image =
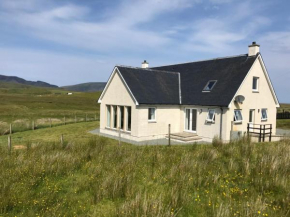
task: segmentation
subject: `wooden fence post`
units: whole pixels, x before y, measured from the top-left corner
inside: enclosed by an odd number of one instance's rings
[[[262,136],[262,125],[260,125],[259,139],[259,142],[261,142]]]
[[[11,136],[9,134],[8,139],[8,153],[11,154],[12,146]]]
[[[63,134],[61,134],[60,140],[62,147],[64,143]]]
[[[10,134],[14,133],[12,131],[12,123],[10,123]]]
[[[171,131],[170,127],[171,129],[171,124],[169,124],[168,127],[168,146],[172,145],[171,144],[171,132],[169,131]]]
[[[269,142],[271,142],[272,134],[272,124],[270,124],[270,131]]]
[[[265,126],[267,125],[264,125],[263,128],[263,142],[265,142]]]

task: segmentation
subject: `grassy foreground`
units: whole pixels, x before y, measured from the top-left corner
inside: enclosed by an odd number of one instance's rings
[[[246,139],[225,145],[215,141],[212,145],[174,146],[170,147],[160,146],[133,146],[124,144],[118,147],[116,141],[96,136],[83,143],[79,142],[70,142],[62,146],[57,142],[27,144],[28,150],[14,150],[9,156],[6,147],[0,145],[0,215],[17,216],[197,216],[201,217],[214,216],[226,217],[231,216],[289,216],[290,212],[290,141],[283,141],[279,143],[261,144],[253,144]]]

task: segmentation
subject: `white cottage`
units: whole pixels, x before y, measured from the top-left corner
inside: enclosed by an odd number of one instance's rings
[[[190,142],[200,139],[209,142],[216,136],[227,142],[235,135],[242,135],[248,131],[255,131],[250,127],[259,128],[265,126],[272,126],[272,133],[275,134],[276,128],[276,111],[279,103],[259,50],[259,45],[254,42],[249,47],[249,54],[194,62],[150,68],[145,60],[141,68],[122,66],[115,67],[98,101],[100,105],[100,134],[118,136],[120,131],[122,137],[135,141],[145,141],[165,137],[168,133],[168,126],[170,123],[173,139]]]

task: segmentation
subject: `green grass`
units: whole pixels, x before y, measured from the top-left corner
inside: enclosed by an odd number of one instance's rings
[[[275,127],[282,129],[290,129],[290,119],[277,119],[277,126]]]
[[[270,216],[285,217],[290,215],[290,141],[286,140],[276,143],[265,143],[255,144],[246,139],[223,145],[219,140],[214,140],[213,145],[161,146],[135,146],[123,143],[119,147],[117,141],[93,135],[87,132],[98,127],[99,122],[84,122],[75,124],[64,125],[16,133],[12,134],[12,145],[21,149],[13,149],[10,154],[7,147],[7,135],[0,137],[0,216],[135,216],[194,216],[203,217],[214,216],[221,217],[244,216],[254,217],[259,216]],[[32,87],[6,86],[0,86],[0,121],[5,122],[20,120],[52,117],[61,119],[66,114],[98,112],[100,107],[95,103],[100,93],[76,93],[70,96],[64,94],[54,95],[60,90],[44,89],[38,90]],[[60,135],[64,135],[64,144],[60,143]]]
[[[60,136],[63,135],[65,140],[71,142],[79,142],[86,141],[94,136],[87,132],[95,129],[99,127],[99,122],[83,122],[81,123],[71,124],[59,126],[51,128],[47,128],[35,130],[34,131],[30,130],[31,131],[18,132],[11,135],[13,145],[25,145],[29,142],[32,143],[55,142],[60,141]],[[8,136],[0,136],[0,146],[7,146],[7,140]]]
[[[67,95],[65,91],[61,89],[41,88],[25,85],[6,83],[1,82],[0,85],[0,99],[1,103],[0,110],[0,135],[7,134],[9,131],[9,126],[12,122],[13,131],[16,132],[28,130],[32,128],[32,121],[34,121],[36,128],[48,127],[50,124],[50,117],[52,120],[52,125],[58,125],[64,122],[64,117],[66,117],[66,122],[74,122],[75,114],[77,117],[77,121],[84,121],[87,113],[87,118],[94,121],[95,117],[99,118],[99,104],[96,102],[101,92],[89,93],[82,93],[74,92],[73,95]]]
[[[267,144],[252,144],[246,139],[226,145],[216,141],[213,146],[209,145],[175,146],[170,147],[162,146],[134,146],[125,144],[118,146],[116,141],[96,136],[89,136],[86,141],[76,141],[74,137],[63,146],[58,142],[45,142],[33,144],[27,144],[28,150],[14,150],[9,156],[6,147],[0,146],[0,215],[9,216],[132,216],[197,216],[201,217],[214,216],[275,216],[280,217],[289,216],[290,202],[289,190],[290,186],[290,141]],[[59,127],[65,132],[65,127]]]

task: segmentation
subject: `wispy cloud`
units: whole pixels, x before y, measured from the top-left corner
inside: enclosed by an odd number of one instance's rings
[[[283,54],[283,58],[288,58],[289,44],[290,44],[289,29],[268,31],[275,21],[268,13],[262,13],[269,5],[264,1],[255,1],[255,8],[252,0],[239,1],[235,0],[130,0],[119,1],[115,0],[114,4],[105,10],[88,5],[85,1],[76,1],[68,3],[68,1],[42,0],[1,0],[0,5],[0,27],[7,27],[4,33],[5,38],[0,45],[0,73],[9,73],[14,74],[24,72],[27,77],[41,79],[40,75],[46,80],[58,84],[78,83],[93,76],[95,80],[106,80],[114,64],[130,64],[136,66],[145,58],[156,65],[220,56],[247,53],[247,44],[255,40],[262,44],[261,51],[267,50],[265,59],[273,53]],[[22,43],[20,47],[15,47],[13,42],[7,44],[9,36],[23,40],[29,40],[29,44]],[[49,70],[70,78],[65,80],[51,78]],[[271,63],[281,70],[287,66],[278,59]],[[37,45],[32,44],[33,39],[37,41]],[[94,16],[97,12],[101,16]],[[274,41],[281,41],[275,45]],[[24,61],[20,58],[25,55]],[[7,31],[10,35],[6,35]]]

